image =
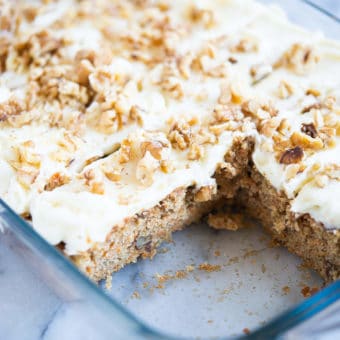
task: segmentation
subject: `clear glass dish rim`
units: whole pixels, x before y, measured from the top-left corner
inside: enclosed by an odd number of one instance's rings
[[[163,334],[153,329],[140,320],[117,301],[110,297],[84,274],[65,256],[53,246],[44,239],[24,220],[18,215],[0,198],[0,221],[3,220],[8,229],[12,232],[30,249],[34,252],[40,253],[49,265],[62,271],[75,283],[81,292],[86,292],[86,296],[104,311],[109,314],[114,318],[118,314],[125,319],[127,326],[136,332],[134,333],[145,337],[159,339],[176,339],[169,335]],[[336,301],[340,299],[340,279],[292,308],[269,321],[268,324],[255,330],[252,334],[239,336],[239,338],[246,339],[253,339],[274,338],[291,328],[298,325],[314,316],[322,310],[326,308]],[[294,0],[294,2],[305,5],[339,25],[340,19],[312,2],[308,0]]]

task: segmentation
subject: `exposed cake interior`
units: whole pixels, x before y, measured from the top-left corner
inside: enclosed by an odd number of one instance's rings
[[[253,0],[195,1],[75,1],[69,0],[28,2],[19,0],[1,4],[0,69],[0,196],[19,214],[31,221],[34,228],[51,243],[58,246],[91,277],[98,281],[141,256],[153,256],[159,243],[170,238],[172,232],[204,217],[215,228],[238,229],[240,213],[257,217],[276,240],[301,257],[327,280],[338,279],[340,271],[340,213],[337,202],[340,190],[340,44],[290,24],[281,9],[261,5]]]

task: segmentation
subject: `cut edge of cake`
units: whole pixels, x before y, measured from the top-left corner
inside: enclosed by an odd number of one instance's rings
[[[104,243],[99,243],[90,249],[82,253],[71,257],[78,267],[91,278],[96,281],[106,278],[129,263],[136,262],[139,257],[152,258],[157,252],[157,248],[162,242],[171,240],[172,233],[182,229],[192,223],[204,220],[213,228],[230,230],[234,231],[245,226],[244,221],[237,218],[240,213],[253,218],[262,224],[265,229],[272,237],[276,244],[284,246],[291,252],[301,257],[306,266],[317,271],[326,282],[334,281],[340,277],[340,261],[339,254],[340,234],[339,230],[328,230],[324,228],[323,224],[315,220],[308,214],[297,215],[291,211],[291,201],[284,192],[278,192],[256,168],[251,159],[255,141],[249,137],[235,140],[231,149],[225,156],[225,163],[221,164],[214,176],[217,183],[217,191],[209,187],[202,187],[197,190],[194,186],[178,188],[169,195],[156,206],[151,209],[143,211],[125,220],[124,224],[114,227]],[[238,212],[235,217],[234,210]]]

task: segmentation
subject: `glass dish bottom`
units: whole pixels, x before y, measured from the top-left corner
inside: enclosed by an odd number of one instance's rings
[[[259,227],[246,228],[236,231],[216,231],[202,224],[193,226],[174,234],[172,243],[164,244],[153,260],[141,260],[124,268],[112,276],[112,287],[107,290],[107,282],[101,282],[102,288],[144,322],[153,328],[175,337],[205,338],[241,335],[264,325],[275,316],[302,301],[306,296],[322,287],[322,281],[317,274],[301,266],[301,260],[281,247],[274,247],[269,236]]]

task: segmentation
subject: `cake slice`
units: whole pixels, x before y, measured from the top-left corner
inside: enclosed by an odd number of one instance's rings
[[[248,0],[241,3],[235,0],[213,1],[95,1],[27,2],[19,1],[3,4],[1,13],[0,60],[0,196],[33,225],[34,229],[69,256],[88,275],[97,282],[141,256],[152,257],[160,243],[171,238],[171,233],[203,218],[214,228],[235,230],[240,226],[232,212],[236,210],[258,219],[273,238],[301,257],[327,280],[338,279],[340,271],[340,219],[336,199],[340,192],[340,84],[337,76],[340,70],[340,44],[291,25],[279,9]]]

